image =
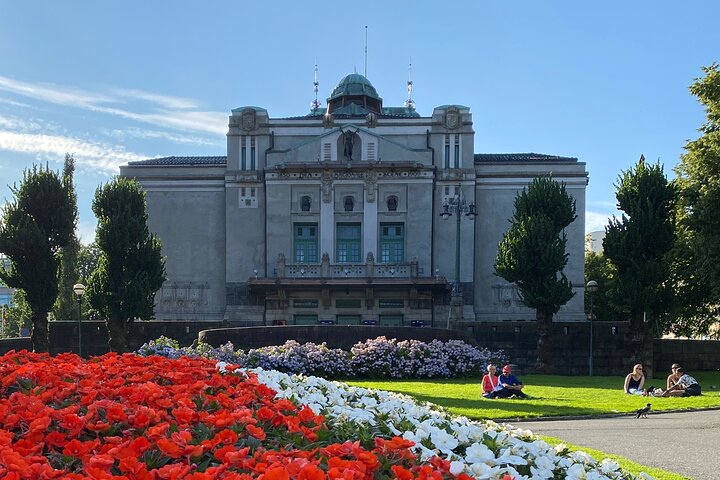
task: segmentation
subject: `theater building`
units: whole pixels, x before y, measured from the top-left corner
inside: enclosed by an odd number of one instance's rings
[[[322,109],[317,101],[308,115],[274,119],[265,108],[250,106],[234,109],[229,117],[226,156],[155,158],[121,166],[121,176],[137,178],[146,191],[150,229],[159,235],[167,262],[167,280],[156,296],[156,317],[165,320],[218,320],[246,324],[353,324],[458,327],[475,322],[534,319],[534,312],[520,304],[516,288],[494,275],[493,265],[499,241],[508,227],[515,195],[535,177],[549,174],[565,184],[577,203],[578,219],[567,228],[569,261],[565,272],[577,291],[575,297],[555,315],[557,320],[583,320],[583,270],[585,191],[588,177],[584,164],[575,158],[529,153],[476,153],[472,115],[465,105],[436,106],[428,117],[418,114],[411,99],[400,107],[387,107],[373,86],[363,75],[351,74],[341,80]]]

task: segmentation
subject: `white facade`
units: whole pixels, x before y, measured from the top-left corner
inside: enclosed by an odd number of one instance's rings
[[[587,175],[584,164],[573,158],[533,154],[475,154],[471,109],[460,105],[437,106],[430,117],[423,117],[410,107],[385,107],[368,80],[356,73],[343,79],[328,100],[328,107],[315,109],[308,116],[272,119],[264,108],[244,107],[231,111],[225,157],[171,157],[135,162],[121,168],[121,175],[138,179],[147,192],[149,227],[161,237],[169,278],[157,296],[156,318],[170,320],[223,320],[253,324],[330,324],[445,325],[483,321],[534,319],[534,312],[520,305],[515,288],[492,273],[498,243],[508,226],[516,194],[536,176],[550,174],[564,183],[577,202],[578,218],[567,230],[570,259],[565,272],[579,293],[555,317],[562,320],[583,320],[582,298],[585,194]],[[452,204],[459,195],[467,213],[472,206],[479,215],[443,218],[443,204]],[[451,313],[451,288],[456,279],[456,248],[459,227],[460,262],[456,305],[462,313]]]

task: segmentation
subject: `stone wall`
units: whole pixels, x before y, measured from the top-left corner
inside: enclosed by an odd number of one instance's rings
[[[152,321],[132,323],[128,337],[130,350],[136,350],[144,343],[164,335],[179,341],[181,345],[187,346],[200,337],[212,345],[219,345],[231,340],[236,348],[249,348],[281,344],[291,338],[303,343],[309,341],[320,343],[324,341],[331,347],[348,349],[357,342],[383,335],[389,338],[427,340],[437,338],[442,340],[459,339],[492,349],[502,349],[523,373],[531,372],[535,359],[537,341],[534,322],[485,322],[472,325],[464,332],[430,328],[363,326],[278,326],[237,328],[245,325],[209,322]],[[654,372],[667,372],[672,362],[678,362],[689,371],[720,369],[720,341],[656,339],[654,346]],[[593,327],[594,375],[625,375],[631,368],[626,352],[629,327],[627,322],[597,322]],[[559,322],[554,325],[554,341],[555,359],[558,374],[575,375],[587,375],[589,356],[589,325],[585,322]],[[82,322],[83,352],[84,356],[108,353],[108,337],[104,322]],[[77,352],[77,322],[50,322],[52,353]],[[13,350],[32,349],[30,337],[0,339],[0,354]]]
[[[535,363],[537,338],[534,322],[485,322],[473,325],[467,329],[480,345],[492,349],[502,349],[507,353],[512,363],[517,364],[523,372],[531,372]],[[675,362],[679,363],[689,371],[704,370],[716,370],[720,368],[720,341],[698,340],[654,339],[654,372],[669,372],[669,366]],[[629,322],[596,322],[593,326],[593,375],[626,375],[631,369],[628,350]],[[588,322],[557,322],[553,325],[554,355],[557,374],[587,375],[589,370],[590,332]]]
[[[469,343],[474,343],[473,338],[465,332],[445,329],[400,327],[341,325],[319,325],[297,326],[279,326],[211,329],[200,332],[200,340],[215,346],[222,345],[228,341],[232,342],[235,348],[249,349],[270,345],[280,345],[292,339],[302,343],[311,342],[319,344],[325,341],[330,348],[338,348],[349,350],[356,343],[382,336],[404,340],[414,339],[429,342],[436,338],[445,341],[452,339],[459,339]]]

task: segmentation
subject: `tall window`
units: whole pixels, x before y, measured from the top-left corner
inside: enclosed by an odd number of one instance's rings
[[[360,253],[361,249],[361,227],[359,223],[338,223],[336,227],[336,259],[338,263],[359,263],[361,257]]]
[[[380,262],[385,263],[399,263],[404,261],[404,224],[381,224],[380,241]]]
[[[454,138],[454,168],[460,168],[460,135],[455,133]]]
[[[241,170],[246,170],[247,168],[247,137],[242,135],[241,140]]]
[[[255,136],[251,137],[251,143],[250,164],[250,170],[255,170],[256,168],[256,147]]]
[[[446,134],[444,137],[444,168],[447,168],[446,169],[450,168],[450,135]]]
[[[318,247],[317,224],[294,224],[294,245],[295,257],[294,259],[296,263],[318,263]]]

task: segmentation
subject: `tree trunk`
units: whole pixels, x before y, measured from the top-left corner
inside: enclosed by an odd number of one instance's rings
[[[31,339],[34,352],[43,353],[49,352],[50,348],[49,334],[49,330],[47,316],[47,311],[43,312],[38,312],[32,311],[31,315],[32,327]]]
[[[654,333],[651,322],[645,322],[645,317],[643,312],[637,312],[631,315],[630,328],[630,340],[629,344],[630,350],[630,364],[626,367],[630,370],[634,364],[642,364],[644,368],[643,372],[646,378],[645,385],[649,385],[654,373],[654,362],[653,347]]]
[[[109,340],[109,346],[111,351],[119,353],[125,353],[129,352],[127,344],[127,332],[128,322],[124,319],[108,318],[106,321],[106,325],[108,330]]]
[[[537,373],[549,374],[553,372],[554,368],[553,363],[552,321],[553,316],[536,309],[536,321],[537,347],[537,357],[535,369]]]

